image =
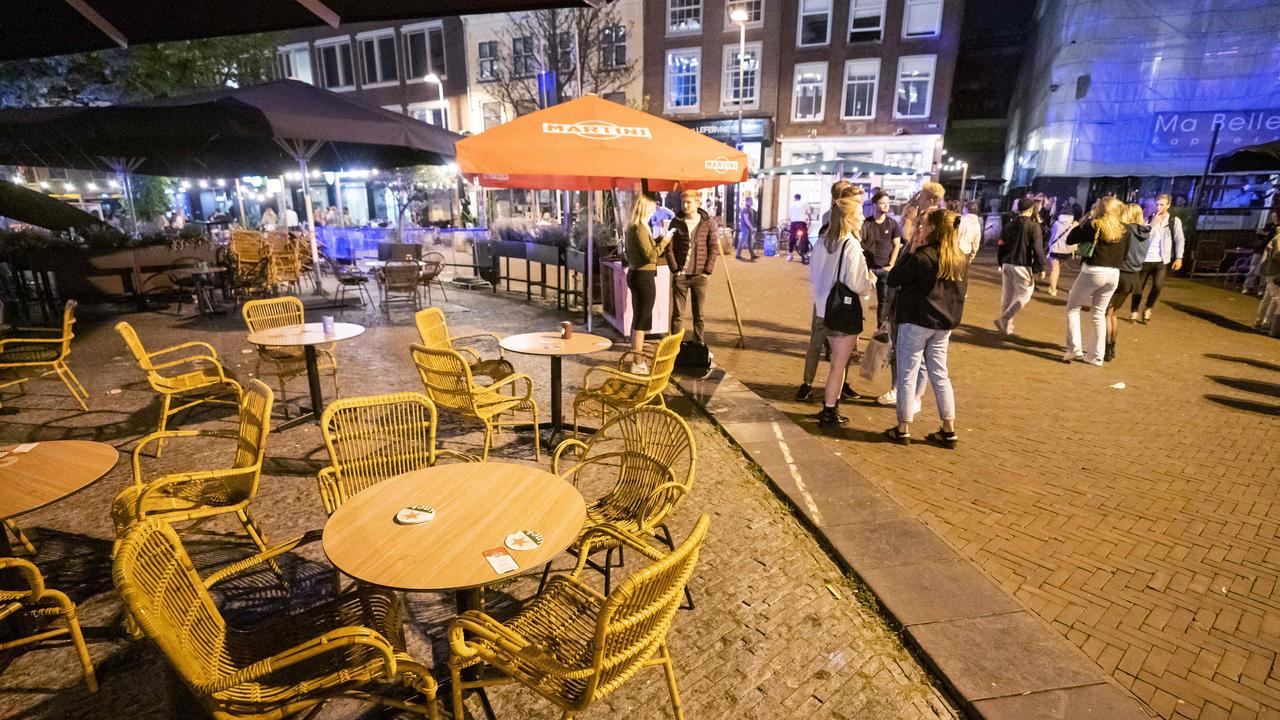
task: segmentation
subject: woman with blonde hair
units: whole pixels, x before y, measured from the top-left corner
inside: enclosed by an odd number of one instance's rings
[[[846,423],[848,419],[837,412],[842,392],[844,375],[857,335],[862,331],[861,302],[867,300],[874,289],[875,279],[867,266],[860,239],[864,220],[861,201],[853,198],[841,198],[833,203],[829,226],[821,241],[814,246],[810,258],[810,274],[814,314],[824,326],[826,339],[830,347],[830,365],[824,390],[823,407],[817,418],[820,426]],[[835,318],[826,317],[827,302],[838,282],[857,296],[853,301],[855,322],[850,326],[836,326]]]
[[[1083,265],[1067,297],[1067,325],[1066,348],[1062,361],[1068,363],[1079,358],[1094,366],[1103,365],[1106,342],[1106,314],[1109,303],[1118,286],[1120,269],[1126,258],[1129,234],[1122,220],[1124,204],[1115,197],[1106,197],[1095,203],[1090,219],[1070,231],[1066,241],[1067,245],[1079,245]],[[1080,315],[1082,307],[1091,307],[1091,326],[1082,341]]]
[[[955,429],[955,400],[947,366],[948,345],[951,333],[961,322],[967,286],[965,275],[968,259],[960,247],[959,238],[960,216],[945,209],[935,209],[924,214],[921,230],[920,247],[900,260],[887,277],[888,286],[898,288],[893,309],[898,328],[895,346],[897,370],[896,381],[897,426],[885,431],[885,436],[898,444],[909,445],[911,441],[910,427],[919,406],[915,399],[923,368],[933,389],[941,425],[940,430],[928,436],[929,440],[948,448],[954,448],[958,441]]]
[[[1135,291],[1146,254],[1152,238],[1150,227],[1146,226],[1144,210],[1141,205],[1130,203],[1125,206],[1120,218],[1128,234],[1126,256],[1120,268],[1117,288],[1108,304],[1106,314],[1106,345],[1103,359],[1106,363],[1115,359],[1119,323],[1117,316],[1130,294]]]
[[[656,297],[656,262],[666,251],[674,233],[669,229],[656,244],[649,229],[649,223],[657,208],[656,202],[647,195],[641,194],[636,197],[625,233],[625,256],[627,263],[627,284],[631,294],[633,317],[631,338],[633,352],[643,352],[645,333],[651,329],[653,308]],[[644,362],[631,365],[631,373],[648,374],[649,369]]]

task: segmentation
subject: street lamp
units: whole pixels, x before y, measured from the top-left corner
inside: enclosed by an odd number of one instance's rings
[[[731,11],[729,18],[734,23],[738,25],[740,32],[739,52],[738,56],[739,72],[739,78],[737,102],[737,149],[743,152],[743,106],[745,95],[745,25],[751,17],[744,7],[738,7]],[[735,193],[735,216],[734,221],[738,243],[742,242],[741,212],[742,208],[742,190],[740,182]],[[751,247],[747,245],[750,252]]]

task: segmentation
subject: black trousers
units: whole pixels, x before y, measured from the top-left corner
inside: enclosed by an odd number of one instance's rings
[[[631,293],[633,316],[632,330],[647,332],[651,330],[653,305],[656,299],[656,270],[633,270],[628,270],[627,283]]]
[[[1147,296],[1145,306],[1148,310],[1154,306],[1165,283],[1169,265],[1161,262],[1144,262],[1135,284],[1131,301],[1131,312],[1137,312],[1141,304],[1143,291],[1148,281],[1151,280],[1151,288]]]

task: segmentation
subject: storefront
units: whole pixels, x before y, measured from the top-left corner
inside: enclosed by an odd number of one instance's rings
[[[771,118],[744,117],[742,121],[742,150],[747,156],[752,178],[743,183],[744,191],[754,197],[757,208],[767,208],[770,204],[768,184],[762,184],[754,178],[755,171],[771,163],[773,152],[773,124]],[[675,122],[732,147],[737,145],[739,124],[736,118],[719,119],[689,120]],[[733,184],[709,189],[706,205],[711,210],[717,210],[718,217],[729,227],[736,201]],[[762,227],[772,224],[773,220],[766,214],[760,221]]]

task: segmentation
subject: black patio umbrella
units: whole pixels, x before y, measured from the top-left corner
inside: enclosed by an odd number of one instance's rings
[[[1213,173],[1250,172],[1280,172],[1280,140],[1255,145],[1246,146],[1219,156],[1213,162]]]
[[[531,10],[558,7],[581,7],[596,3],[589,0],[372,0],[258,0],[250,4],[239,0],[28,0],[3,3],[4,21],[0,25],[0,61],[56,55],[134,45],[297,29],[326,25],[335,28],[361,22],[410,20],[423,18]]]
[[[86,229],[93,225],[101,225],[102,221],[90,214],[62,201],[0,179],[0,215],[21,222],[56,231],[64,231],[72,228]]]

